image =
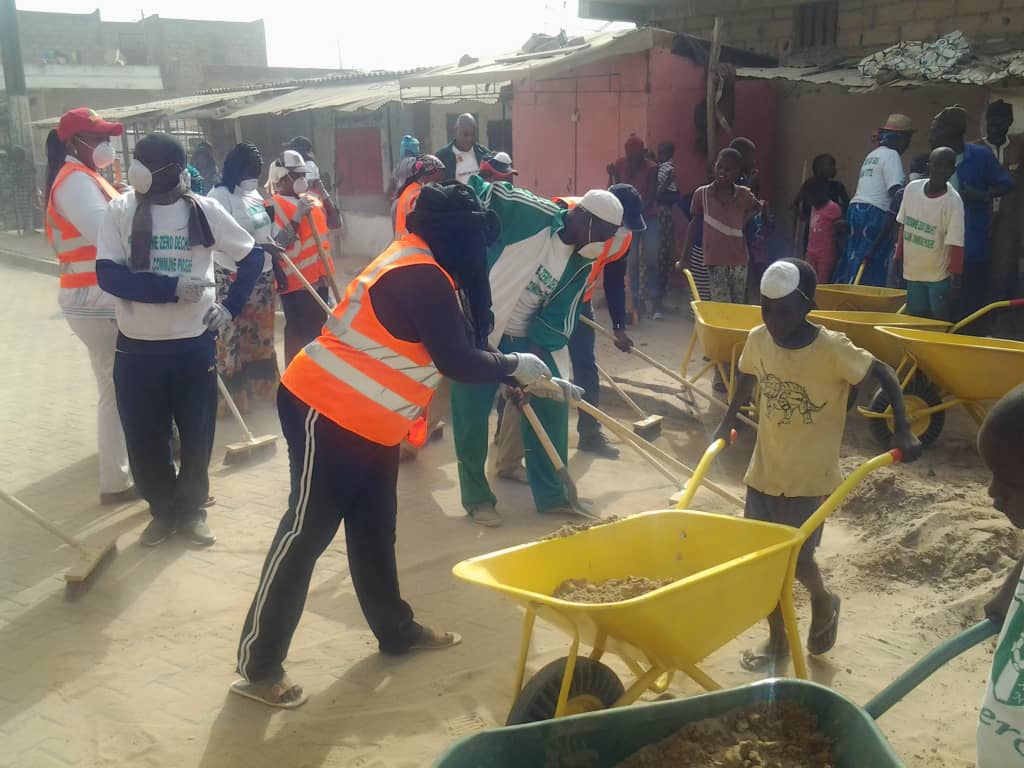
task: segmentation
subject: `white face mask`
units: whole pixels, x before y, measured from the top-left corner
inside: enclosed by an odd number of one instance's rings
[[[109,141],[105,141],[98,144],[93,148],[92,155],[93,163],[96,169],[103,169],[112,165],[115,158],[115,153],[112,145]]]
[[[588,260],[596,260],[601,255],[605,247],[605,242],[594,242],[583,246],[578,252],[582,257]]]
[[[133,159],[127,171],[127,179],[129,184],[138,192],[145,195],[150,190],[152,183],[152,173],[149,168],[136,159]]]
[[[256,191],[258,184],[258,179],[245,179],[238,184],[237,187],[241,192],[246,193]]]
[[[309,187],[308,181],[304,177],[302,178],[294,179],[292,184],[293,188],[293,192],[297,195],[301,195],[307,192]]]

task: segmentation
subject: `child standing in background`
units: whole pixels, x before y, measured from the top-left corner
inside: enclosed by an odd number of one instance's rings
[[[948,182],[956,169],[956,154],[948,146],[934,149],[929,158],[929,179],[910,182],[905,189],[897,218],[900,227],[894,260],[903,262],[903,275],[907,282],[907,314],[942,320],[950,320],[954,294],[963,268],[964,210],[961,198]]]
[[[822,179],[810,185],[806,193],[811,205],[805,258],[815,270],[818,283],[828,283],[838,259],[840,239],[848,230],[842,207],[829,197],[829,188]]]

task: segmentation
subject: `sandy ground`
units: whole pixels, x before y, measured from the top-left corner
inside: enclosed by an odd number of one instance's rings
[[[285,451],[243,469],[214,468],[211,524],[220,537],[213,549],[195,550],[177,541],[148,552],[136,543],[147,516],[141,503],[110,510],[96,506],[94,390],[83,349],[55,312],[53,278],[0,266],[3,335],[11,344],[0,382],[5,428],[0,454],[5,486],[90,543],[119,536],[119,553],[78,599],[68,600],[61,579],[71,555],[52,538],[13,513],[0,514],[0,744],[0,765],[33,768],[52,766],[260,766],[398,768],[428,765],[458,738],[503,723],[509,707],[521,613],[510,601],[454,579],[449,570],[460,559],[544,536],[563,522],[536,516],[525,487],[494,482],[507,525],[488,531],[468,523],[461,512],[450,436],[401,469],[398,554],[403,591],[423,621],[463,633],[466,642],[452,651],[396,660],[379,657],[350,587],[342,535],[321,559],[288,666],[313,697],[300,711],[276,712],[228,695],[239,627],[287,495]],[[970,423],[957,414],[935,448],[915,465],[880,471],[828,524],[820,556],[829,582],[844,598],[840,637],[835,650],[812,664],[813,677],[864,703],[931,646],[975,620],[1023,542],[988,505]],[[974,723],[993,647],[988,642],[948,666],[883,718],[881,726],[908,767],[972,766]],[[616,464],[573,452],[569,468],[601,514],[624,514],[662,507],[674,488],[627,450]],[[681,415],[669,381],[601,342],[599,358],[626,380],[660,389],[667,429],[658,444],[693,465],[716,424],[714,414]],[[686,320],[646,324],[633,335],[658,359],[678,363],[690,331]],[[739,653],[765,636],[762,623],[707,659],[705,669],[728,686],[756,679],[738,667]],[[753,440],[747,435],[713,467],[712,478],[737,493]],[[539,623],[530,663],[532,670],[564,654],[569,643],[556,629]],[[862,420],[851,419],[844,454],[850,466],[877,451]],[[276,432],[276,413],[262,405],[252,417],[254,433]],[[702,490],[693,506],[730,514],[724,502]],[[223,420],[215,453],[239,437],[237,427]],[[694,694],[697,687],[682,680],[672,687],[676,695]],[[610,397],[606,401],[624,421],[631,418]]]

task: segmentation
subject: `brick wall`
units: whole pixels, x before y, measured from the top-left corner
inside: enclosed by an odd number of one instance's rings
[[[878,50],[901,40],[929,40],[955,30],[961,30],[973,40],[1024,36],[1024,0],[839,0],[837,47],[823,51],[792,51],[796,2],[761,0],[718,0],[714,9],[725,21],[724,42],[732,46],[784,58],[791,56],[831,58],[839,52]],[[714,14],[686,16],[672,16],[652,19],[653,25],[710,39],[714,22]]]

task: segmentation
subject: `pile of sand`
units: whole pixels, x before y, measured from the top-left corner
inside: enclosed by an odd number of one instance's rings
[[[631,576],[622,578],[615,578],[593,583],[585,579],[569,579],[562,582],[553,592],[553,596],[567,601],[581,603],[609,603],[632,599],[672,583],[675,579],[651,579],[643,577]]]
[[[540,541],[544,541],[556,539],[565,538],[590,529],[597,526],[604,525],[623,519],[622,517],[616,515],[612,515],[600,520],[589,520],[567,523],[551,533],[541,538]]]
[[[774,702],[733,710],[719,717],[706,719],[686,726],[668,738],[642,749],[619,764],[616,768],[705,768],[710,765],[726,768],[833,768],[833,745],[831,739],[818,732],[817,718],[805,709],[790,702]]]
[[[904,472],[889,470],[870,475],[849,498],[838,514],[858,534],[867,546],[849,560],[868,581],[881,589],[890,580],[930,586],[938,591],[962,593],[976,586],[989,586],[1001,579],[1023,550],[1021,534],[998,512],[994,510],[982,485],[959,487],[938,482],[926,482]]]

